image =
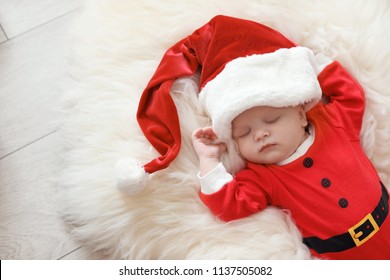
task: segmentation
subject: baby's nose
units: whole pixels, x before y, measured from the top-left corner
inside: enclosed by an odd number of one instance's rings
[[[265,137],[269,136],[269,131],[267,130],[258,130],[255,135],[255,140],[258,141],[262,141]]]

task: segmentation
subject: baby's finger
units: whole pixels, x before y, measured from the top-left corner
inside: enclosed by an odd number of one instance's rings
[[[210,127],[205,127],[203,130],[204,134],[207,135],[208,138],[214,140],[218,137],[217,136],[212,128],[213,127],[208,126]]]
[[[192,134],[192,138],[200,138],[204,137],[201,135],[205,134],[203,132],[203,128],[199,128],[195,130],[194,130]]]
[[[193,136],[197,138],[206,138],[206,135],[208,135],[207,132],[208,131],[204,129],[206,128],[198,128],[200,129],[196,129],[193,133]]]

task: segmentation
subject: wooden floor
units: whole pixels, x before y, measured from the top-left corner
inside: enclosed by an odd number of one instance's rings
[[[59,167],[59,138],[60,116],[59,110],[61,91],[66,90],[67,78],[65,65],[66,37],[69,24],[80,11],[83,0],[0,0],[0,259],[78,259],[86,257],[82,246],[72,241],[58,213],[57,203],[54,198],[55,188],[53,177]]]

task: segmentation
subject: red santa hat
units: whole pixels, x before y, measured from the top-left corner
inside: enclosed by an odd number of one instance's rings
[[[116,166],[116,182],[119,189],[127,193],[137,193],[145,187],[150,174],[168,167],[180,151],[181,139],[178,115],[170,92],[173,82],[180,77],[190,76],[201,70],[199,98],[212,120],[214,130],[220,138],[227,139],[231,138],[231,121],[240,113],[254,106],[272,106],[281,107],[308,104],[307,109],[321,98],[321,90],[317,80],[317,73],[313,61],[313,54],[309,49],[297,46],[278,32],[264,25],[252,21],[224,16],[216,16],[209,22],[166,51],[155,73],[141,96],[137,114],[137,119],[144,134],[155,149],[159,152],[160,156],[143,165],[131,159],[121,159]]]
[[[321,89],[317,79],[316,66],[313,52],[307,48],[301,47],[293,47],[291,48],[282,48],[272,53],[260,54],[237,58],[227,63],[222,71],[212,80],[205,85],[199,94],[199,98],[206,110],[212,121],[212,127],[219,139],[226,141],[231,141],[231,124],[235,117],[241,113],[255,106],[266,106],[279,107],[296,106],[304,103],[306,112],[321,99]]]

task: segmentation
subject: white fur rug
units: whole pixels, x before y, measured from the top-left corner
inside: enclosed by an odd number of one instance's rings
[[[136,196],[125,196],[114,185],[113,177],[115,162],[122,157],[134,157],[145,163],[157,155],[142,134],[134,117],[139,97],[153,73],[166,49],[207,22],[215,15],[222,14],[255,20],[276,29],[297,43],[338,60],[360,81],[367,94],[367,107],[362,134],[364,148],[376,166],[384,183],[390,187],[390,2],[386,0],[350,0],[306,1],[255,0],[243,1],[209,0],[205,1],[193,0],[186,1],[174,0],[154,1],[94,0],[87,2],[84,10],[72,26],[69,57],[70,73],[75,79],[74,88],[64,94],[63,103],[65,122],[62,129],[64,144],[64,169],[58,177],[59,192],[64,219],[71,225],[73,236],[92,251],[103,253],[106,258],[117,259],[311,259],[310,253],[301,242],[299,233],[286,212],[271,208],[248,218],[229,223],[218,222],[198,198],[197,158],[192,149],[190,132],[207,121],[194,96],[176,97],[182,126],[183,146],[179,157],[168,169],[154,176],[146,191]]]

